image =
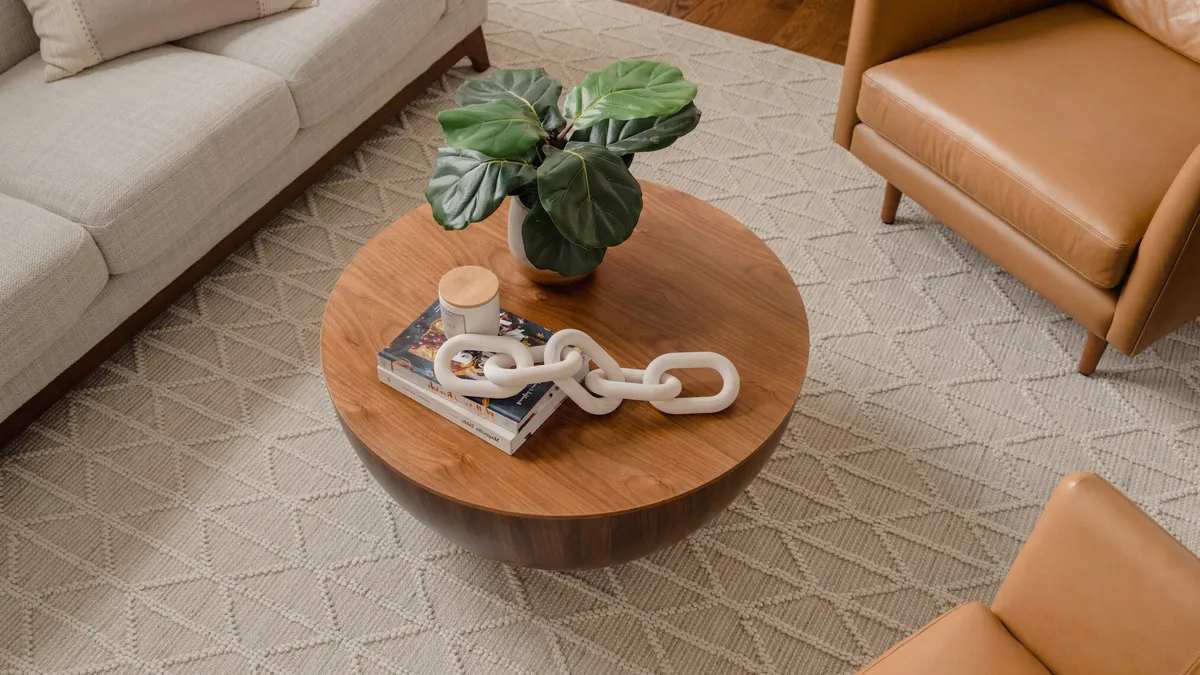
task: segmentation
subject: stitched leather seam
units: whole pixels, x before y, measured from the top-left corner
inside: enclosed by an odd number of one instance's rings
[[[1082,277],[1093,284],[1103,289],[1108,290],[1106,286],[1082,271],[1053,251],[1047,248],[1035,240],[1006,217],[998,213],[957,182],[938,171],[922,160],[905,151],[897,142],[886,134],[871,126],[871,129],[887,140],[915,161],[948,182],[973,199],[976,203],[1025,236],[1030,241]]]
[[[1198,213],[1181,247],[1171,268],[1150,310],[1147,314],[1132,349],[1133,354],[1137,354],[1151,318],[1157,310],[1159,305],[1166,294],[1166,290],[1179,267],[1180,262],[1200,223],[1200,213]],[[1198,663],[1200,663],[1200,654],[1198,654]]]
[[[930,124],[936,127],[958,144],[1011,178],[1047,204],[1081,228],[1090,233],[1110,247],[1119,252],[1132,248],[1135,244],[1122,244],[1114,241],[1090,226],[1043,193],[1009,170],[977,150],[956,134],[937,121],[885,89],[877,83],[868,75],[863,78],[869,86],[887,96]]]
[[[1200,649],[1198,649],[1193,658],[1190,665],[1186,665],[1179,675],[1195,675],[1200,672]]]
[[[906,644],[915,639],[923,633],[930,629],[945,618],[967,606],[963,604],[937,617],[932,621],[914,633],[892,647],[865,668],[859,675],[865,675],[890,656],[903,648]]]

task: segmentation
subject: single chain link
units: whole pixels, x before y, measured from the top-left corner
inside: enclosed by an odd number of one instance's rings
[[[440,347],[434,360],[434,371],[438,382],[455,393],[470,396],[493,398],[506,398],[517,395],[525,385],[511,385],[506,387],[489,381],[459,378],[453,374],[450,364],[453,357],[465,350],[475,350],[506,354],[513,358],[517,368],[533,367],[534,363],[531,350],[518,340],[497,336],[469,334],[463,333],[450,338]]]
[[[434,361],[435,374],[441,386],[455,393],[471,396],[502,398],[513,396],[532,383],[554,382],[566,395],[587,412],[597,415],[609,414],[624,400],[648,401],[660,411],[670,414],[714,413],[723,410],[733,403],[740,391],[740,379],[737,369],[727,357],[713,352],[668,353],[655,358],[645,370],[623,368],[590,336],[576,329],[565,329],[555,333],[546,345],[531,348],[515,339],[500,336],[461,334],[446,341],[439,350]],[[722,388],[716,395],[702,397],[680,397],[682,386],[680,380],[666,371],[680,369],[713,369],[722,376]],[[494,352],[484,365],[484,380],[474,380],[455,376],[449,366],[453,357],[465,350]],[[582,357],[587,355],[598,367],[584,375],[585,365]],[[579,379],[584,379],[588,388],[579,383]]]
[[[722,388],[716,395],[701,397],[688,397],[659,401],[651,401],[651,405],[662,412],[670,414],[691,414],[719,412],[729,406],[736,398],[740,390],[740,378],[738,372],[730,360],[724,356],[713,352],[688,352],[684,353],[667,353],[656,358],[645,368],[643,383],[649,384],[661,382],[663,377],[668,370],[681,369],[714,369],[722,376]]]

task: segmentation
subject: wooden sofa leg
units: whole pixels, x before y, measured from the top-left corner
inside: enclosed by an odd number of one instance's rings
[[[1091,375],[1095,370],[1108,345],[1105,339],[1089,332],[1079,364],[1079,372],[1084,375]]]
[[[893,225],[896,215],[902,196],[902,192],[889,182],[887,185],[882,210],[881,218],[884,223]]]
[[[462,45],[466,56],[470,59],[471,64],[474,70],[481,73],[490,67],[490,61],[482,27],[475,30],[462,41]]]

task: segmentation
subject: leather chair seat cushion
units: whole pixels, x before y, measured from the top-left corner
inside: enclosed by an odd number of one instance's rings
[[[861,675],[1050,675],[1049,671],[1014,638],[989,608],[977,602],[962,605],[942,615],[916,633],[891,648],[859,674]]]
[[[1121,283],[1133,255],[1168,187],[1200,140],[1200,65],[1169,49],[1127,23],[1089,4],[1067,3],[980,30],[866,70],[857,112],[862,122],[946,179],[1101,289]]]

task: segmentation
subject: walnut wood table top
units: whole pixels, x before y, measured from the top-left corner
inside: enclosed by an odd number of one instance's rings
[[[427,204],[403,216],[363,247],[338,280],[326,307],[321,336],[322,363],[329,393],[349,438],[372,472],[407,509],[447,536],[486,555],[524,564],[552,567],[604,564],[628,557],[627,552],[562,552],[553,560],[532,559],[508,549],[527,550],[527,531],[510,531],[511,541],[497,543],[495,531],[533,519],[572,520],[613,518],[682,504],[736,475],[738,485],[722,486],[720,498],[707,497],[701,510],[711,511],[743,489],[774,449],[799,394],[807,367],[809,340],[805,309],[792,277],[769,248],[734,218],[694,197],[660,185],[643,182],[645,210],[631,239],[610,251],[593,276],[569,287],[542,287],[521,277],[506,244],[507,204],[491,218],[459,232],[445,232],[433,221]],[[573,327],[589,333],[625,367],[641,368],[665,352],[716,351],[729,357],[741,373],[741,393],[731,408],[713,415],[669,416],[643,402],[627,401],[609,416],[590,416],[568,401],[511,457],[377,381],[376,355],[437,297],[437,284],[444,272],[461,265],[480,265],[499,276],[501,306],[553,330]],[[720,377],[714,371],[671,371],[684,381],[684,395],[708,395],[720,388]],[[665,523],[639,525],[659,531],[647,538],[678,538],[700,524],[677,512]],[[491,529],[461,535],[491,517]],[[630,522],[609,524],[628,530]]]

